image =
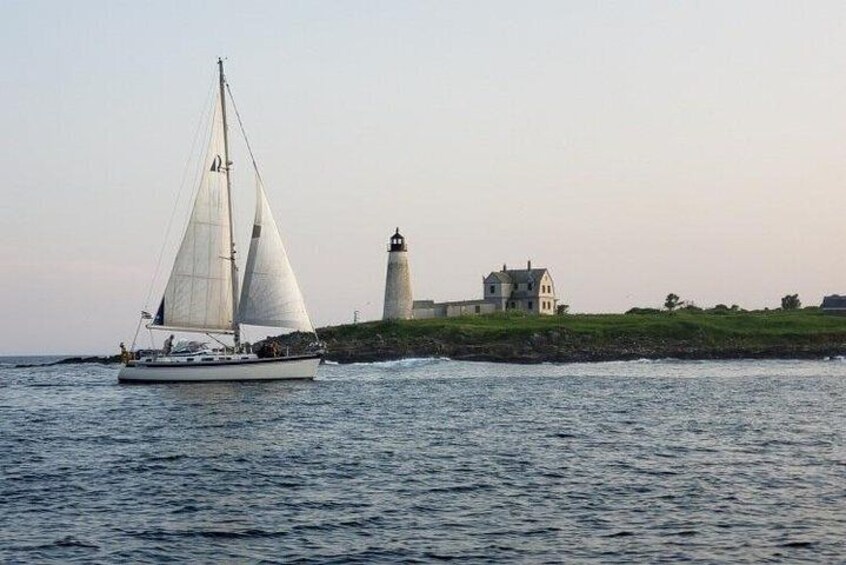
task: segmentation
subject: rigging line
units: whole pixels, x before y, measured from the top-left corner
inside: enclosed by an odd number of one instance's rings
[[[255,172],[261,184],[263,185],[263,180],[257,166],[256,160],[249,141],[243,122],[228,81],[224,83],[229,94],[239,127],[245,142]]]
[[[135,346],[137,341],[138,335],[140,331],[142,322],[144,318],[142,317],[143,318],[139,318],[139,320],[138,324],[136,328],[135,334],[133,338],[131,346],[129,351],[134,353],[135,349]]]
[[[185,187],[187,177],[201,131],[202,125],[206,123],[209,110],[211,106],[210,101],[213,91],[215,74],[213,74],[206,97],[206,101],[201,112],[200,118],[195,129],[190,151],[184,167],[175,202],[168,221],[164,237],[159,251],[155,269],[149,284],[147,295],[145,299],[143,309],[148,310],[154,286],[160,272],[164,253],[172,227],[178,204]],[[196,184],[197,173],[195,172],[194,184]]]

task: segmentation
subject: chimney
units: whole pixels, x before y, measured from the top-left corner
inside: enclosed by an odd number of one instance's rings
[[[529,270],[533,269],[532,268],[531,260],[528,260],[527,265],[527,269]]]
[[[502,271],[503,272],[507,271],[507,265],[504,263],[503,262]]]

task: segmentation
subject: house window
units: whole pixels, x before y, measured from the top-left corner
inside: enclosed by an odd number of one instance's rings
[[[479,305],[477,305],[473,308],[475,309],[475,313],[478,314],[480,313],[481,309]]]
[[[528,284],[528,289],[530,292],[533,288],[533,284],[534,283],[530,282]]]
[[[490,294],[494,294],[495,292],[495,287],[494,285],[490,285],[489,292],[490,290]]]
[[[510,308],[515,308],[515,302],[513,301],[511,302],[510,303]]]
[[[528,310],[532,310],[533,308],[533,303],[532,301],[528,301]]]

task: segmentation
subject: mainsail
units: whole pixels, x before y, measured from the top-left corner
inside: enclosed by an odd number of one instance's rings
[[[251,241],[245,271],[242,291],[239,304],[238,323],[276,327],[306,332],[314,332],[304,301],[267,199],[266,193],[259,177],[257,177],[257,193],[256,210]]]
[[[227,163],[223,101],[222,97],[217,101],[212,126],[212,134],[200,184],[187,228],[178,252],[159,308],[152,325],[191,330],[225,332],[234,330],[234,316],[232,250],[230,223],[231,212],[227,181]]]

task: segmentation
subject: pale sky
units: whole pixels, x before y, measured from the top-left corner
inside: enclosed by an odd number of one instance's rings
[[[846,265],[838,253],[844,247],[846,198],[846,2],[561,2],[376,2],[33,2],[1,1],[0,166],[4,177],[0,210],[0,354],[114,352],[118,342],[131,338],[145,301],[172,209],[178,205],[161,273],[146,308],[156,308],[187,213],[189,185],[176,200],[219,55],[227,57],[227,72],[312,317],[318,326],[349,322],[357,309],[365,320],[381,316],[388,236],[397,225],[408,239],[415,299],[456,300],[481,296],[481,277],[502,265],[521,266],[528,260],[551,269],[560,299],[575,312],[621,312],[633,306],[659,306],[669,291],[703,306],[723,303],[750,308],[778,306],[781,295],[797,292],[805,304],[817,304],[825,293],[846,293]],[[254,196],[241,142],[234,139],[239,248],[245,252]]]

